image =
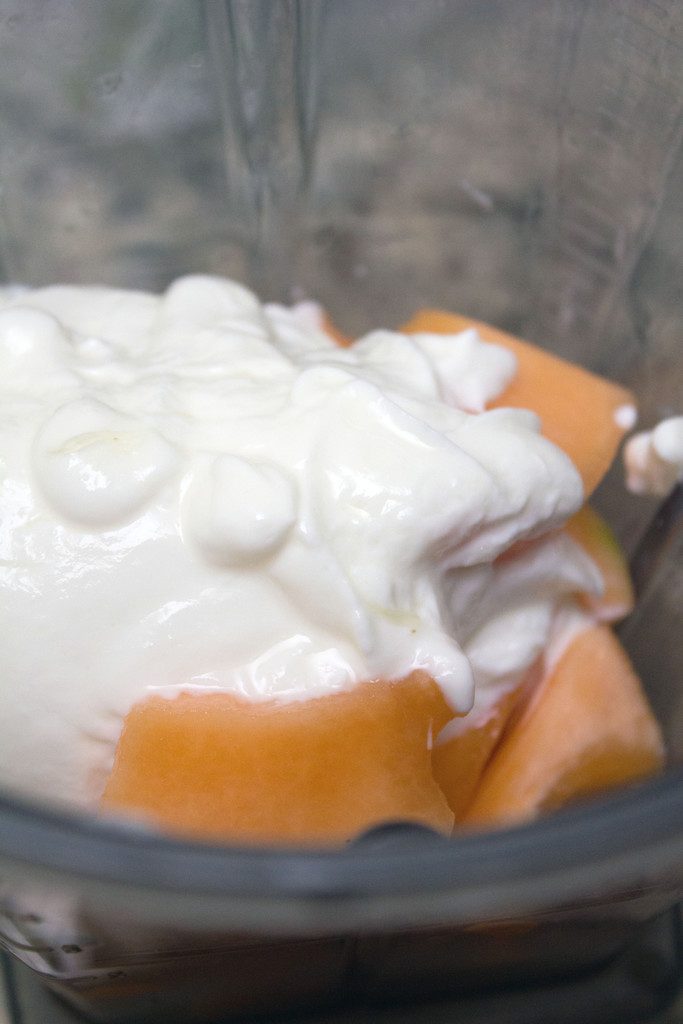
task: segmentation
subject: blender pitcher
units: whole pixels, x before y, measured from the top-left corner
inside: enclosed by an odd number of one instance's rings
[[[401,323],[419,306],[440,306],[486,320],[627,384],[638,396],[644,426],[683,409],[680,284],[683,261],[683,8],[673,0],[554,0],[374,0],[123,0],[111,5],[72,0],[0,0],[0,263],[5,281],[24,284],[93,283],[159,290],[181,273],[216,273],[242,280],[270,300],[317,299],[348,334]],[[666,733],[672,764],[663,777],[510,830],[445,840],[420,831],[387,828],[335,851],[222,848],[179,841],[0,797],[0,943],[85,1019],[107,1024],[160,1020],[207,1024],[242,1015],[451,998],[448,1020],[526,1021],[543,1016],[569,1022],[642,1020],[673,997],[680,971],[674,905],[683,891],[683,779],[677,766],[683,744],[680,544],[675,543],[622,634]],[[596,497],[629,552],[655,511],[652,500],[626,495],[617,468]]]

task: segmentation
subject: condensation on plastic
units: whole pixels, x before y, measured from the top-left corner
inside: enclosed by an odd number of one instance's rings
[[[181,272],[211,272],[235,276],[277,299],[319,298],[347,332],[398,324],[419,306],[438,305],[491,321],[630,384],[639,397],[644,425],[683,408],[680,284],[683,267],[683,7],[675,0],[419,0],[116,0],[0,0],[0,261],[6,279],[36,285],[60,280],[160,289]],[[166,992],[165,1019],[210,1020],[210,1000],[236,1000],[221,985],[244,970],[280,1006],[325,999],[351,978],[364,994],[483,983],[482,964],[491,976],[544,976],[611,956],[637,921],[674,902],[683,882],[683,798],[674,771],[663,781],[511,833],[439,846],[312,855],[196,850],[0,802],[0,942],[104,1021],[125,1020]],[[678,757],[683,747],[682,649],[683,553],[679,545],[624,634]],[[630,549],[653,511],[652,502],[626,495],[615,469],[597,499]],[[203,1009],[189,1010],[197,970],[205,981]],[[416,939],[410,925],[437,929]]]

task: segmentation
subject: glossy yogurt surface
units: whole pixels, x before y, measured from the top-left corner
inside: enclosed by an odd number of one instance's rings
[[[579,589],[599,591],[596,568],[567,537],[555,534],[520,557],[497,560],[514,542],[559,526],[582,502],[581,480],[567,456],[540,435],[536,416],[521,410],[482,411],[515,374],[513,355],[467,331],[456,338],[375,331],[342,349],[323,332],[315,307],[263,306],[249,290],[227,280],[187,276],[159,295],[99,288],[6,289],[0,296],[0,784],[24,793],[90,805],[98,798],[127,709],[151,691],[171,697],[184,689],[227,690],[253,701],[313,699],[377,678],[400,678],[419,667],[433,675],[456,713],[481,705],[522,672],[545,646],[563,598]]]

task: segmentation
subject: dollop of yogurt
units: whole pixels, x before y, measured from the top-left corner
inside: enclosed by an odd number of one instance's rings
[[[23,793],[91,806],[101,791],[127,711],[152,691],[170,697],[186,689],[225,690],[252,701],[316,699],[376,678],[399,679],[418,668],[433,675],[457,716],[482,705],[502,686],[511,685],[544,648],[557,606],[576,590],[600,591],[597,569],[566,536],[551,534],[582,502],[581,478],[566,455],[541,436],[538,419],[523,410],[485,408],[515,374],[515,358],[470,330],[451,338],[376,330],[345,349],[330,340],[310,302],[297,309],[262,304],[245,287],[216,277],[178,279],[163,295],[82,286],[6,291],[0,294],[0,627],[3,651],[0,690],[0,782]],[[503,557],[517,541],[537,538],[517,556]]]
[[[624,447],[624,459],[627,486],[633,493],[665,496],[677,482],[683,478],[683,415],[664,419],[653,430],[640,432],[631,437]]]

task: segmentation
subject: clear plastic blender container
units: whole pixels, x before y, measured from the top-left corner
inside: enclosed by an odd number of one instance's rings
[[[0,2],[0,253],[5,279],[34,285],[72,281],[160,289],[181,272],[234,275],[272,299],[317,298],[349,333],[398,324],[419,306],[438,305],[493,322],[630,385],[638,396],[645,425],[683,408],[679,279],[683,265],[682,63],[683,13],[675,2],[638,3],[430,0],[208,0],[203,5],[167,0],[94,4],[82,1]],[[0,941],[73,1005],[103,1024],[163,1019],[197,1024],[236,1015],[332,1004],[339,1000],[395,1000],[541,983],[598,971],[618,957],[639,927],[679,899],[683,885],[683,788],[677,764],[683,740],[680,544],[675,545],[623,633],[667,734],[673,764],[664,778],[506,832],[448,840],[391,830],[338,851],[244,850],[195,846],[15,802],[9,795],[0,800]],[[596,498],[630,551],[654,511],[651,501],[626,495],[616,470]],[[663,992],[656,972],[633,978],[620,1021]],[[583,1005],[563,1008],[566,1020],[590,1020],[590,1010]]]

